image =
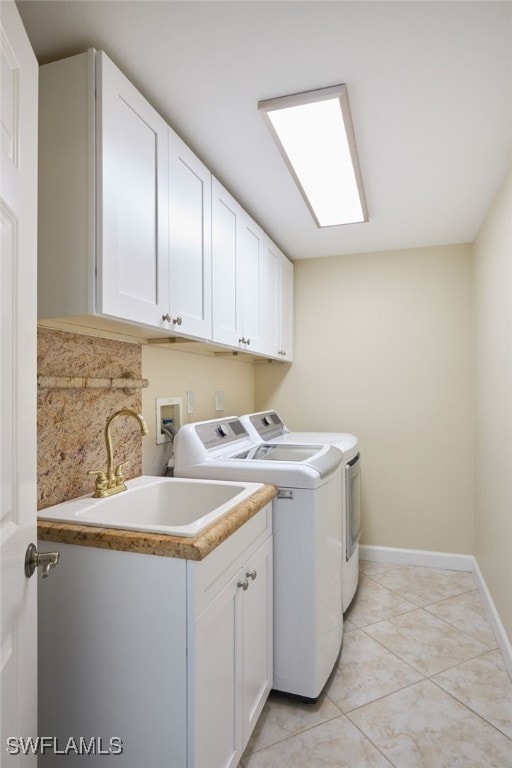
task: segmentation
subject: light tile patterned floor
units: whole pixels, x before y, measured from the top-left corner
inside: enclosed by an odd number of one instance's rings
[[[311,705],[272,692],[240,763],[243,768],[512,768],[512,686],[470,574],[446,570],[362,561],[360,586],[345,619],[342,655],[319,700]]]

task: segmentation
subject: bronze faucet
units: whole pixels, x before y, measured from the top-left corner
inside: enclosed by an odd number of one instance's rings
[[[118,465],[114,471],[112,438],[110,432],[110,427],[115,418],[122,416],[131,416],[138,420],[142,436],[147,435],[148,431],[144,418],[131,409],[124,408],[116,412],[109,417],[106,422],[104,433],[107,455],[107,471],[99,470],[92,470],[87,473],[96,475],[94,498],[105,498],[122,491],[127,490],[124,480],[122,469],[128,462],[124,462]]]

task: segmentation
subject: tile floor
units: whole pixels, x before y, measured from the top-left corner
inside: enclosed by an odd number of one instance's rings
[[[317,703],[308,704],[274,693],[270,696],[241,761],[242,768],[512,768],[512,688],[471,574],[438,569],[362,561],[359,589],[346,617],[342,655]]]

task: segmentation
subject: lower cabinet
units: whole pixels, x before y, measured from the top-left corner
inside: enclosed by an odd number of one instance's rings
[[[272,541],[269,537],[242,567],[236,571],[214,599],[196,619],[194,628],[196,656],[194,666],[194,732],[192,748],[194,753],[193,766],[201,767],[236,768],[270,690],[272,681],[271,674],[272,644],[267,629],[271,617],[272,557]]]
[[[112,739],[123,742],[119,764],[126,768],[236,768],[272,686],[273,655],[272,650],[272,508],[270,503],[200,562],[57,543],[39,542],[43,551],[54,547],[61,552],[61,561],[49,579],[39,582],[39,733],[52,734],[56,746],[65,750],[71,736],[89,746],[93,737],[102,750],[87,754],[87,765],[93,768],[104,764]],[[39,756],[39,766],[55,766],[55,751],[49,749]],[[72,750],[66,753],[66,766],[81,765],[84,756]]]

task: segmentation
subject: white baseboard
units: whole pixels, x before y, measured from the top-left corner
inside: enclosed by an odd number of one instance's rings
[[[503,657],[509,675],[512,679],[512,647],[477,562],[474,556],[457,554],[365,545],[360,545],[360,559],[376,562],[386,562],[399,564],[440,568],[461,571],[472,572],[476,587],[479,591],[494,635]]]
[[[419,550],[405,549],[365,545],[360,545],[360,558],[376,562],[385,562],[398,563],[404,565],[410,565],[440,568],[452,570],[472,572],[474,569],[473,563],[474,559],[472,555],[467,555]]]
[[[474,557],[474,565],[473,572],[475,581],[480,594],[497,643],[502,653],[505,665],[510,676],[512,679],[512,646],[509,640],[484,579],[477,562]]]

